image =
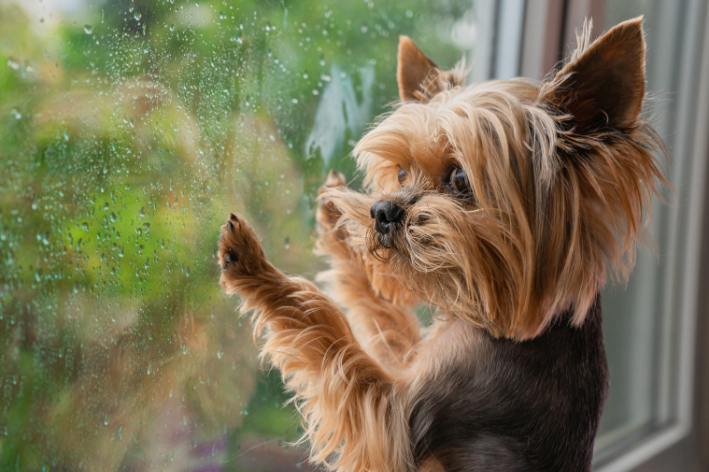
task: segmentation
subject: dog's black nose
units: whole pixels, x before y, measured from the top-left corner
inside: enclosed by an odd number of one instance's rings
[[[377,201],[372,206],[370,210],[370,216],[377,221],[375,221],[375,229],[382,234],[388,234],[393,226],[401,220],[404,214],[404,210],[394,202],[390,201]]]

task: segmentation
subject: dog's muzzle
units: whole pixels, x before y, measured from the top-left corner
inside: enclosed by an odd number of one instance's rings
[[[405,213],[403,209],[393,201],[377,201],[372,206],[370,210],[370,215],[375,221],[375,230],[380,236],[380,241],[386,246],[386,241],[388,241],[394,231],[396,226],[401,222]]]

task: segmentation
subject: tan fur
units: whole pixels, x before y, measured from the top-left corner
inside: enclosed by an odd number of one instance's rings
[[[644,237],[643,214],[649,212],[657,181],[665,183],[652,152],[665,147],[639,115],[644,88],[636,79],[643,74],[645,48],[638,20],[619,25],[589,47],[583,38],[571,62],[549,83],[520,79],[462,85],[462,67],[444,73],[406,37],[401,38],[398,74],[402,103],[363,138],[354,150],[369,190],[366,194],[346,189],[342,175],[331,173],[320,195],[318,213],[319,233],[318,250],[329,257],[333,268],[319,277],[341,309],[307,280],[283,275],[267,261],[256,236],[241,217],[232,214],[222,230],[219,253],[224,291],[242,296],[243,310],[252,311],[256,335],[265,337],[262,353],[282,374],[303,418],[312,460],[341,471],[411,471],[414,467],[407,423],[413,399],[444,365],[462,365],[476,348],[480,333],[520,340],[536,337],[564,310],[573,309],[573,324],[582,325],[590,305],[609,274],[625,281],[633,266],[637,239]],[[392,247],[382,247],[374,230],[370,207],[378,200],[393,200],[405,208],[405,219]],[[609,87],[631,81],[625,104],[604,115],[605,102],[584,78],[591,66],[595,75],[606,73]],[[450,170],[456,166],[466,171],[474,198],[454,198],[443,189]],[[419,301],[435,305],[441,318],[425,338],[413,310]],[[436,458],[421,463],[420,471],[443,470]],[[620,74],[606,69],[628,63]],[[407,171],[404,186],[400,183],[399,169]]]

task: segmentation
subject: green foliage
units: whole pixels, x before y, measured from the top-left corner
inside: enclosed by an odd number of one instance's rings
[[[230,210],[244,214],[261,236],[271,262],[288,272],[313,276],[324,264],[312,255],[314,199],[329,167],[356,177],[354,162],[347,156],[369,122],[397,98],[395,74],[398,34],[409,34],[443,66],[452,66],[464,53],[447,43],[445,27],[471,7],[469,2],[410,0],[377,4],[360,0],[332,2],[122,0],[85,4],[79,17],[45,16],[39,21],[14,3],[0,5],[0,315],[0,470],[96,470],[216,467],[248,437],[297,439],[297,415],[275,372],[262,375],[248,322],[236,317],[237,302],[221,294],[214,254],[220,226]],[[317,114],[325,108],[339,127],[318,128]],[[339,97],[352,90],[355,102],[325,101],[325,96]],[[354,103],[360,113],[347,115],[341,110]],[[335,140],[325,156],[321,139]],[[311,134],[321,128],[326,136]]]

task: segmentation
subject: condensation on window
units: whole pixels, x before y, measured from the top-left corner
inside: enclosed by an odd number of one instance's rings
[[[357,187],[359,181],[349,153],[370,122],[398,99],[395,75],[398,35],[407,33],[445,68],[469,55],[476,39],[471,1],[292,1],[4,0],[0,10],[0,470],[210,470],[267,471],[307,470],[307,445],[292,445],[300,436],[299,420],[277,373],[263,369],[247,318],[238,318],[238,300],[221,294],[215,255],[220,225],[230,210],[244,214],[260,236],[269,259],[285,272],[311,277],[324,266],[313,254],[314,199],[328,169],[343,171]]]

